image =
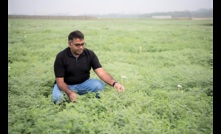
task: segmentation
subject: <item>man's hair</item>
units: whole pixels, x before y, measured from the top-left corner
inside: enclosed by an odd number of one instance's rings
[[[76,30],[72,32],[71,32],[68,37],[68,41],[70,41],[76,38],[83,39],[84,39],[84,35],[81,31],[77,30]]]

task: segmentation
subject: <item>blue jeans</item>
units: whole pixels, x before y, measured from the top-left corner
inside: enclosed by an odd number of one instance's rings
[[[105,85],[104,84],[101,80],[95,79],[90,78],[90,79],[87,80],[82,83],[73,85],[68,85],[69,88],[73,91],[80,95],[87,94],[85,93],[92,92],[97,92],[103,90]],[[54,103],[57,103],[58,101],[62,101],[64,100],[63,91],[61,91],[57,85],[58,84],[54,84],[53,90],[52,93],[52,99]],[[97,95],[96,97],[98,97]]]

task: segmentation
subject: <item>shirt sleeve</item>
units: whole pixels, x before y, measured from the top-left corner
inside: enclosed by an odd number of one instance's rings
[[[65,75],[65,68],[64,61],[62,59],[62,55],[60,54],[59,53],[56,57],[54,64],[54,73],[56,78],[59,77],[64,77]]]
[[[91,65],[93,69],[94,70],[98,68],[101,68],[102,66],[99,61],[98,57],[97,56],[93,51],[92,53],[92,60]]]

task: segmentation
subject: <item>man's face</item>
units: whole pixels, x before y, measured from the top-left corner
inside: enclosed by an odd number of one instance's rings
[[[83,52],[85,43],[84,44],[84,39],[75,38],[77,39],[73,39],[72,41],[69,41],[69,46],[71,50],[74,55],[78,56]]]

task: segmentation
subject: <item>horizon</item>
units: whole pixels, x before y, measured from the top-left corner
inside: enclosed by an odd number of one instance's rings
[[[51,14],[44,14],[40,15],[36,14],[8,14],[8,16],[13,16],[13,15],[17,16],[15,15],[20,16],[100,16],[115,15],[139,15],[150,14],[163,13],[178,12],[200,12],[202,10],[213,10],[213,8],[202,8],[200,9],[193,10],[189,11],[191,10],[176,11],[165,11],[157,12],[141,13],[114,13],[98,14],[81,14],[77,15],[65,14],[61,13],[55,14],[57,13]]]

